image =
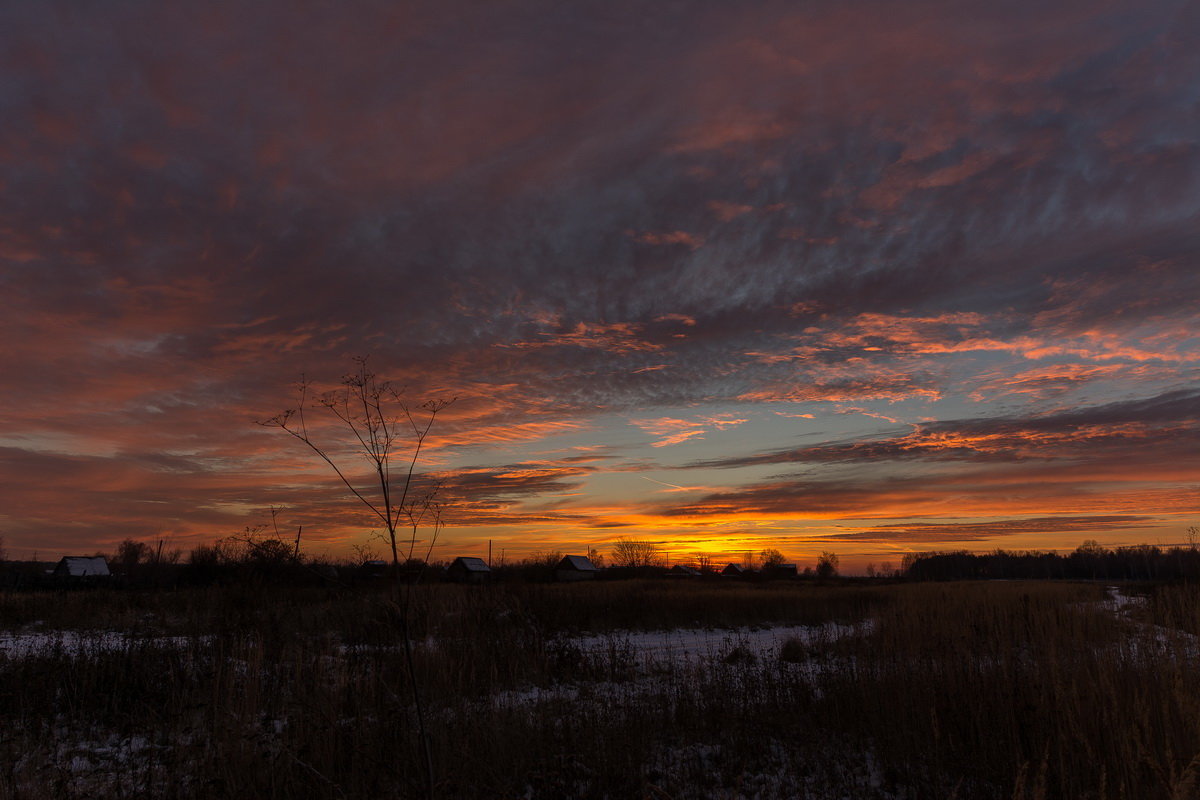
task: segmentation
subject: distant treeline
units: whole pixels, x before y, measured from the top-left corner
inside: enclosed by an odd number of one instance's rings
[[[135,562],[109,561],[110,576],[65,577],[52,574],[56,562],[38,561],[0,561],[0,589],[36,590],[97,588],[164,589],[205,586],[270,585],[302,587],[351,587],[389,584],[398,577],[401,583],[440,583],[454,580],[445,561],[404,560],[396,567],[383,560],[369,562],[335,561],[303,557],[228,557],[205,545],[183,559]],[[650,565],[635,567],[608,566],[595,574],[595,580],[664,579],[691,577],[702,580],[759,582],[778,580],[814,580],[811,568],[806,575],[767,569],[728,577],[712,570],[689,576],[675,575],[665,566]],[[556,581],[556,562],[537,557],[494,564],[482,583],[547,583]]]
[[[402,560],[397,566],[378,558],[335,561],[304,555],[296,544],[274,538],[232,537],[182,553],[127,540],[113,553],[95,553],[106,558],[111,575],[81,579],[53,575],[54,562],[0,560],[0,589],[34,589],[103,586],[134,588],[161,588],[262,583],[302,586],[351,586],[393,581],[435,583],[454,579],[447,561]],[[907,554],[900,569],[867,567],[867,580],[941,581],[993,579],[1004,580],[1056,579],[1134,581],[1200,580],[1200,545],[1170,547],[1143,545],[1106,548],[1089,539],[1072,552],[996,550],[990,552],[948,551]],[[600,581],[636,578],[693,578],[718,581],[839,580],[837,555],[823,552],[816,569],[784,563],[778,551],[763,551],[763,556],[735,574],[722,574],[717,565],[703,560],[687,570],[669,569],[661,556],[623,563],[590,549],[588,556],[601,569],[593,576]],[[487,582],[539,583],[554,581],[562,552],[545,552],[518,560],[497,559],[485,577]]]
[[[1069,554],[1044,551],[1013,551],[997,550],[985,553],[973,553],[965,551],[910,554],[904,558],[902,574],[907,580],[936,581],[974,579],[1077,579],[1100,580],[1153,580],[1200,579],[1200,547],[1164,547],[1149,545],[1126,546],[1108,549],[1093,541],[1088,541]]]
[[[77,588],[103,586],[118,588],[164,588],[255,583],[300,586],[351,586],[394,581],[408,583],[462,580],[463,576],[453,574],[450,560],[426,560],[415,557],[402,558],[394,565],[369,548],[356,548],[354,558],[337,560],[305,553],[299,538],[288,540],[262,526],[253,526],[238,534],[196,547],[189,552],[129,539],[122,541],[112,553],[94,552],[91,557],[103,557],[110,574],[78,577],[54,574],[55,561],[6,561],[0,545],[0,588],[17,589]],[[832,579],[838,576],[838,556],[823,552],[815,566],[800,570],[778,550],[770,549],[747,555],[734,574],[721,574],[726,566],[701,555],[672,569],[658,544],[638,540],[619,539],[608,555],[589,547],[584,555],[598,570],[587,578],[599,580],[619,580],[637,578],[690,578],[757,581],[792,579]],[[520,559],[506,559],[503,554],[469,582],[543,583],[559,580],[558,569],[565,553],[545,550]]]

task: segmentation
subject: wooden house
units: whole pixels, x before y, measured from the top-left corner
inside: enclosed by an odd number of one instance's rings
[[[456,557],[446,570],[446,576],[448,580],[458,583],[483,583],[491,576],[491,570],[487,563],[482,559],[474,557]]]
[[[796,563],[782,563],[763,568],[763,576],[770,579],[777,579],[796,578],[798,575],[798,569]]]
[[[566,555],[558,564],[555,569],[555,578],[559,581],[570,581],[591,580],[596,578],[600,572],[599,568],[595,566],[587,556]]]
[[[112,577],[106,558],[102,556],[68,556],[62,558],[54,568],[52,574],[56,579],[73,580],[79,580],[105,578]]]

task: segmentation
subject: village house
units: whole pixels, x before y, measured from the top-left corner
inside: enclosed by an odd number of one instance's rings
[[[797,578],[798,574],[798,569],[796,563],[780,563],[768,567],[764,567],[763,572],[764,577],[775,579]]]
[[[491,575],[490,567],[483,559],[475,557],[456,557],[446,570],[447,580],[458,583],[481,583],[486,581]]]
[[[555,578],[559,581],[575,581],[595,579],[599,575],[600,571],[587,556],[566,555],[557,565],[555,571]]]
[[[60,560],[51,573],[55,578],[76,580],[112,577],[106,558],[102,556],[67,556]]]

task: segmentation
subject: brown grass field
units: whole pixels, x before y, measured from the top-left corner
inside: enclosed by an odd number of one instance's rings
[[[432,746],[437,798],[520,798],[1200,798],[1200,587],[1185,585],[1122,586],[1119,605],[1103,584],[1056,582],[757,584],[657,580],[568,585],[417,586],[412,591],[416,670]],[[331,590],[233,587],[151,592],[107,590],[1,594],[0,798],[397,798],[425,796],[417,726],[390,588]],[[681,657],[638,649],[658,631],[727,629],[706,652]],[[771,647],[756,646],[784,626]]]

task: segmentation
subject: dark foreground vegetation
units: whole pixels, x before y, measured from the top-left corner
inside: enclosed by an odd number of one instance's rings
[[[1124,586],[1116,597],[1103,584],[1058,582],[848,584],[627,581],[573,585],[416,586],[412,594],[416,671],[426,709],[437,797],[624,798],[794,797],[933,798],[1194,798],[1200,786],[1200,588],[1191,584]],[[307,588],[246,584],[158,591],[7,592],[0,596],[5,655],[0,656],[0,798],[373,798],[425,796],[423,766],[390,587]],[[629,630],[745,626],[708,654],[681,660],[638,653]],[[773,651],[755,651],[741,640],[754,627],[780,623],[813,626],[814,636],[786,638]]]
[[[964,551],[911,554],[904,559],[902,575],[909,580],[1022,579],[1072,579],[1121,581],[1200,580],[1200,547],[1194,542],[1188,547],[1164,547],[1147,544],[1106,548],[1093,541],[1088,541],[1069,553],[1063,554],[1051,551],[1012,551],[998,550],[982,553]],[[1193,527],[1188,534],[1194,539],[1199,532]]]

